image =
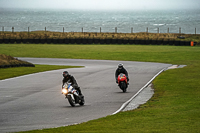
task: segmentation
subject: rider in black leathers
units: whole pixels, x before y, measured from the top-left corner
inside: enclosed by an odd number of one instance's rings
[[[76,89],[79,93],[80,96],[82,96],[82,94],[81,90],[76,81],[75,78],[66,71],[63,72],[63,77],[64,77],[62,81],[63,83],[62,87],[64,84],[64,83],[69,82],[71,83],[72,87]]]
[[[118,82],[117,78],[118,80],[118,75],[121,73],[125,74],[127,78],[127,81],[129,81],[128,73],[124,67],[122,66],[124,65],[120,63],[118,66],[118,67],[115,73],[116,83],[118,83]]]

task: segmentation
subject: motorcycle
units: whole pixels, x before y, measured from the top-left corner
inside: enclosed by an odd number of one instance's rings
[[[84,97],[85,96],[79,96],[79,92],[71,86],[71,83],[65,83],[63,86],[62,91],[62,95],[63,93],[66,97],[64,98],[67,98],[71,106],[73,107],[76,105],[74,104],[78,104],[82,106],[83,106],[85,102]]]
[[[122,73],[121,72],[118,76],[118,80],[117,78],[118,81],[118,85],[123,92],[126,92],[128,87],[128,84],[126,75]]]

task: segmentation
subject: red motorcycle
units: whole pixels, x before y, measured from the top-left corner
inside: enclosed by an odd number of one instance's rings
[[[118,82],[118,85],[123,92],[127,92],[126,91],[128,87],[128,84],[126,75],[122,73],[121,72],[118,76],[118,80],[117,78]]]

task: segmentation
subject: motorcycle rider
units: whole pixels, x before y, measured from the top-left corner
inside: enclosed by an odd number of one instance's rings
[[[127,78],[127,81],[129,81],[128,73],[125,68],[124,68],[122,63],[121,63],[117,65],[119,66],[118,67],[115,73],[116,83],[118,83],[118,82],[117,78],[118,80],[118,75],[121,73],[125,74]]]
[[[66,82],[70,82],[73,88],[74,88],[78,91],[80,96],[82,96],[81,90],[76,81],[74,77],[67,72],[69,71],[64,71],[63,73],[63,77],[64,77],[62,81],[63,83],[62,87]]]

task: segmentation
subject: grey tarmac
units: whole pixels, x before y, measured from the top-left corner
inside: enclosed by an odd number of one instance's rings
[[[80,123],[110,115],[120,109],[122,105],[138,92],[141,88],[159,72],[164,69],[168,68],[171,64],[158,63],[144,62],[122,61],[98,60],[70,59],[40,58],[22,58],[18,57],[18,59],[27,61],[36,64],[62,65],[83,66],[85,67],[81,68],[62,69],[44,72],[17,77],[4,80],[0,80],[0,132],[13,132],[47,128],[51,128]],[[85,105],[81,106],[71,107],[68,102],[61,93],[62,73],[65,69],[66,70],[75,77],[85,97]],[[119,63],[123,63],[129,74],[130,84],[126,93],[123,93],[119,88],[115,82],[114,73]]]

